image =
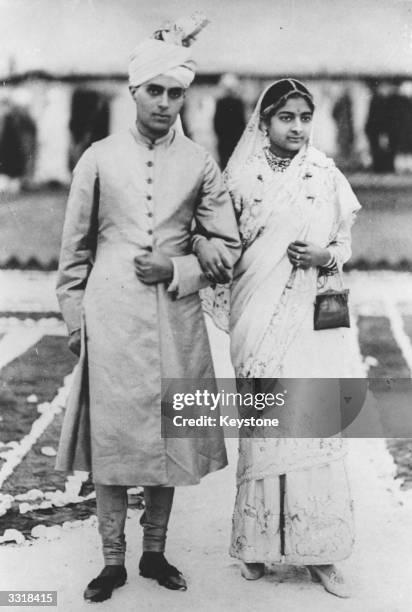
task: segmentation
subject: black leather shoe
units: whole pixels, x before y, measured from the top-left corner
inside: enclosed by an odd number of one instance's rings
[[[187,584],[181,572],[175,567],[169,564],[162,553],[148,551],[150,552],[144,552],[140,560],[139,565],[140,575],[146,578],[151,578],[156,580],[160,585],[172,590],[187,590]]]
[[[84,592],[84,599],[93,602],[101,602],[110,598],[114,589],[119,587],[125,584],[127,577],[127,573],[125,567],[122,565],[108,565],[110,566],[105,566],[101,573],[94,579],[90,582]]]

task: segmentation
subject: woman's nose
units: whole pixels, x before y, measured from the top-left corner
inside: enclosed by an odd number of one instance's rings
[[[300,133],[302,130],[303,125],[301,120],[299,119],[301,118],[295,118],[292,128],[294,132]]]

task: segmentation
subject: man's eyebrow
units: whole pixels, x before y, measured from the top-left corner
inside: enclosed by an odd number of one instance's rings
[[[185,89],[181,86],[177,85],[172,87],[167,88],[164,86],[159,84],[153,83],[151,83],[146,86],[149,88],[153,88],[158,89],[162,91],[172,92],[175,91],[181,91]]]

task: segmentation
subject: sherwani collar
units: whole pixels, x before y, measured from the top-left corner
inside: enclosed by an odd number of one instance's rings
[[[175,129],[172,127],[166,135],[159,138],[153,140],[145,136],[140,132],[135,124],[129,128],[133,136],[137,143],[146,146],[155,146],[163,145],[167,147],[172,143],[175,137]]]

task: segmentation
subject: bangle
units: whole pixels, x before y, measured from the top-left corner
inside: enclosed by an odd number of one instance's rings
[[[331,256],[327,263],[322,266],[321,267],[325,270],[330,271],[334,271],[337,269],[337,265],[335,255],[333,254],[331,254]]]

